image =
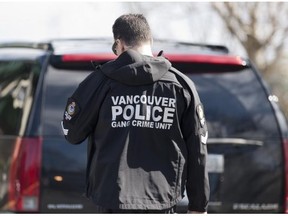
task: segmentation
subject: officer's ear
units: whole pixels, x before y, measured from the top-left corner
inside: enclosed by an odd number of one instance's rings
[[[116,45],[117,45],[116,41],[115,41],[112,46],[112,50],[115,55],[117,55]]]
[[[121,41],[119,40],[121,39],[116,39],[113,44],[112,46],[112,50],[114,54],[118,56],[119,55],[121,55],[117,52],[119,52],[119,45]]]
[[[117,44],[116,48],[117,46],[117,52],[118,56],[122,54],[123,52],[127,51],[130,47],[126,45],[126,44],[123,40],[119,39],[118,39],[115,41]]]
[[[128,48],[123,40],[119,39],[116,39],[112,47],[113,53],[118,56],[122,54],[122,53],[128,49]]]

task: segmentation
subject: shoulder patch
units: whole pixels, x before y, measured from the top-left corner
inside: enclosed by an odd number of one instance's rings
[[[70,121],[79,111],[79,107],[75,100],[73,98],[69,98],[67,104],[65,114],[65,120]]]
[[[74,115],[76,107],[76,103],[74,101],[70,103],[67,108],[67,111],[69,115]]]
[[[201,104],[199,104],[198,106],[197,104],[196,110],[199,120],[201,127],[204,127],[205,123],[206,122],[203,108]]]

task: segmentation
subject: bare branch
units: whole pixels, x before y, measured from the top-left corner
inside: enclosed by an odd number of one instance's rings
[[[235,36],[242,44],[243,42],[243,41],[241,37],[239,35],[237,31],[234,27],[231,20],[232,18],[232,13],[230,8],[229,10],[229,4],[227,3],[222,4],[223,8],[221,10],[220,3],[212,2],[212,8],[216,9],[215,10],[222,19],[227,28],[231,34]]]
[[[269,64],[273,65],[277,60],[277,59],[282,53],[285,41],[288,36],[288,24],[284,21],[288,19],[288,4],[281,2],[266,3],[260,2],[247,2],[243,3],[231,2],[224,2],[222,3],[211,3],[214,10],[219,14],[226,26],[228,31],[240,41],[246,50],[251,59],[254,61],[266,71],[266,68],[270,68]],[[263,55],[263,57],[259,58],[260,52],[273,52],[275,56],[271,60],[271,55]],[[258,31],[262,29],[264,31]]]
[[[244,26],[245,24],[241,18],[241,15],[240,17],[238,13],[237,15],[237,7],[239,7],[239,5],[234,4],[230,2],[224,2],[224,4],[226,7],[228,11],[230,16],[228,18],[230,17],[231,18],[227,20],[234,20],[237,24],[237,26]]]
[[[255,35],[257,34],[257,8],[259,5],[259,3],[254,3],[256,2],[252,3],[252,1],[250,4],[246,2],[247,7],[249,4],[250,6],[249,11],[249,15],[251,19],[250,23],[251,25],[251,29],[250,34]]]

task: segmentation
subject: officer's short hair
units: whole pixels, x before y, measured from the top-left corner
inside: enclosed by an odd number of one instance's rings
[[[123,40],[126,44],[127,46],[131,46],[133,47],[139,45],[144,42],[150,42],[152,41],[152,37],[150,27],[145,17],[141,14],[124,14],[115,20],[112,29],[114,37],[114,40],[119,39]]]

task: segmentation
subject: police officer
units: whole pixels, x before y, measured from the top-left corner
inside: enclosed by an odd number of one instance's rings
[[[108,213],[175,213],[175,206],[181,200],[186,189],[189,201],[188,212],[206,213],[207,209],[209,193],[209,184],[205,165],[207,152],[206,143],[208,134],[202,105],[192,81],[180,72],[173,68],[168,60],[161,56],[153,57],[151,49],[152,39],[150,28],[144,16],[140,14],[127,14],[119,17],[113,25],[113,33],[115,41],[112,48],[118,58],[99,67],[84,80],[69,99],[63,117],[62,126],[66,139],[73,144],[79,144],[89,136],[86,195],[95,203],[97,212]]]

